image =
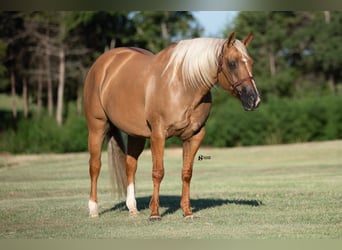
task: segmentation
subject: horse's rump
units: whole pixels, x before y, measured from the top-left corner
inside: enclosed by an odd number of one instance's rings
[[[149,66],[154,58],[152,53],[142,49],[134,48],[118,48],[107,52],[98,58],[92,67],[87,77],[85,89],[85,106],[90,106],[99,101],[100,105],[104,112],[107,119],[117,127],[126,132],[137,135],[148,136],[149,131],[144,114],[145,112],[145,89],[151,78],[151,70]]]

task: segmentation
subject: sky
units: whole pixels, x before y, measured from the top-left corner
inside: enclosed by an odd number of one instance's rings
[[[195,17],[199,22],[204,29],[204,36],[218,37],[222,37],[222,32],[225,28],[226,25],[231,22],[238,13],[237,11],[194,11],[193,14]]]

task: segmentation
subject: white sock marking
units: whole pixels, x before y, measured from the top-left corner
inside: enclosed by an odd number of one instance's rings
[[[126,205],[129,210],[129,212],[134,213],[136,213],[138,211],[136,205],[135,193],[134,184],[132,183],[130,184],[129,184],[127,188],[127,192]]]
[[[98,211],[98,207],[97,203],[91,200],[90,199],[88,203],[89,213],[90,217],[94,218],[99,216]]]

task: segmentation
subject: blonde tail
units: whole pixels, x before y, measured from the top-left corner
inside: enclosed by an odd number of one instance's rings
[[[112,128],[109,134],[108,146],[107,150],[108,154],[108,163],[109,167],[110,179],[114,194],[118,194],[119,197],[126,196],[127,190],[127,186],[126,167],[125,163],[126,153],[125,147],[121,133],[117,128]]]

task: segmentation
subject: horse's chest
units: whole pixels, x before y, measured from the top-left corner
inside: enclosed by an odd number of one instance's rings
[[[178,119],[167,128],[167,137],[175,136],[179,136],[180,138],[184,140],[189,138],[195,134],[204,126],[207,119],[209,115],[210,107],[210,103],[202,103],[199,105],[194,109],[189,109]]]

